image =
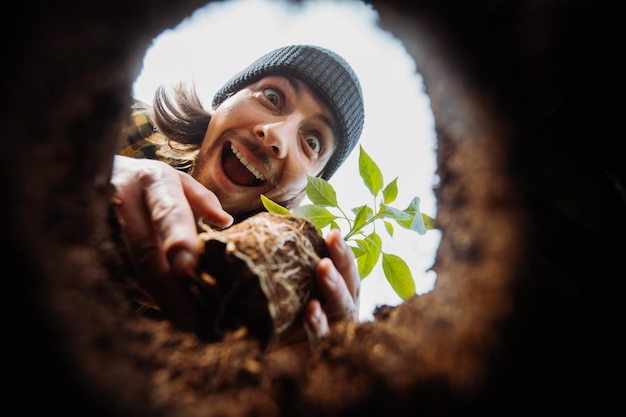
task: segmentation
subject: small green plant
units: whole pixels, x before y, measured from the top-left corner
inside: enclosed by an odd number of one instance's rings
[[[321,234],[325,228],[335,228],[341,230],[344,238],[351,247],[357,262],[358,269],[361,281],[369,275],[382,257],[382,266],[386,279],[399,297],[404,300],[415,294],[415,283],[407,263],[399,256],[382,251],[383,242],[375,227],[382,222],[387,233],[393,238],[394,232],[394,222],[401,227],[414,231],[421,235],[434,228],[434,219],[420,212],[419,205],[420,201],[419,197],[414,197],[406,208],[402,210],[391,206],[398,196],[397,177],[385,185],[380,168],[360,145],[359,162],[359,172],[374,201],[371,206],[365,204],[351,209],[349,214],[338,203],[335,190],[325,179],[309,176],[307,180],[306,193],[312,204],[302,205],[291,212],[263,195],[261,197],[264,206],[269,212],[304,217],[316,226]],[[346,225],[341,229],[339,222]]]

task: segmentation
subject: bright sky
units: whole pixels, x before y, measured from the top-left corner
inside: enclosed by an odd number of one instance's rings
[[[365,104],[365,124],[360,143],[381,169],[385,185],[398,176],[398,198],[391,206],[401,209],[406,208],[413,197],[419,197],[421,211],[434,217],[436,213],[435,197],[432,189],[436,181],[435,137],[434,122],[428,97],[423,91],[422,79],[401,41],[377,26],[378,14],[368,5],[356,0],[332,1],[305,1],[298,5],[276,0],[233,0],[222,2],[214,2],[197,11],[174,30],[168,30],[155,39],[153,45],[146,53],[143,70],[134,84],[134,97],[150,103],[158,84],[172,85],[181,80],[194,83],[204,103],[209,106],[213,95],[230,77],[270,50],[289,44],[304,43],[325,47],[338,53],[350,63],[361,80]],[[397,226],[392,240],[380,227],[376,229],[383,239],[383,251],[400,256],[409,264],[419,295],[432,290],[437,275],[428,269],[432,266],[440,239],[439,231],[428,231],[424,236]],[[340,207],[351,208],[365,204],[372,206],[372,198],[358,173],[358,146],[329,182],[336,190]],[[395,306],[402,302],[388,283],[379,264],[361,283],[360,320],[370,320],[377,305]]]

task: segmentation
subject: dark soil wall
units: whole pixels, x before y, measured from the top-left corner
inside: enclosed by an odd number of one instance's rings
[[[4,161],[0,168],[3,197],[0,231],[5,238],[2,307],[5,369],[2,414],[61,413],[67,416],[123,416],[360,415],[366,411],[394,415],[519,414],[540,411],[553,415],[575,412],[601,414],[620,406],[619,378],[623,372],[620,282],[625,278],[626,170],[620,150],[623,137],[619,87],[623,87],[623,8],[619,1],[372,1],[381,13],[381,24],[401,36],[417,63],[433,105],[438,133],[438,224],[444,234],[434,267],[439,277],[434,291],[379,313],[375,322],[335,327],[330,339],[309,357],[286,353],[263,356],[256,346],[238,338],[208,346],[189,335],[134,313],[122,282],[131,271],[124,266],[108,223],[109,177],[116,136],[127,114],[132,83],[140,68],[142,55],[155,35],[176,24],[205,1],[97,1],[54,5],[18,4],[4,17],[5,77],[2,111]]]

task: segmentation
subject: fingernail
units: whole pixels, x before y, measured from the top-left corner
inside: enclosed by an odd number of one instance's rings
[[[186,276],[192,274],[196,266],[196,259],[194,255],[188,250],[180,250],[174,254],[173,258],[171,262],[173,271],[179,276]]]
[[[222,217],[224,217],[224,221],[223,226],[224,227],[230,226],[233,222],[234,220],[233,216],[228,213],[229,212],[223,212],[226,214]]]
[[[332,283],[338,280],[339,278],[338,274],[335,269],[333,265],[332,266],[332,262],[329,258],[328,262],[331,264],[327,273],[326,276],[328,282]]]
[[[321,321],[322,315],[322,311],[320,306],[318,304],[314,310],[311,318],[314,323],[319,324]]]
[[[343,250],[345,246],[345,241],[344,239],[340,234],[337,240],[336,238],[336,248],[340,250]]]

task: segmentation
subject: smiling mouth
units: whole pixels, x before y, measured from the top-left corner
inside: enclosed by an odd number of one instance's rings
[[[265,178],[243,155],[232,143],[226,143],[222,153],[222,160],[224,172],[233,183],[242,186],[258,186],[265,183]]]

